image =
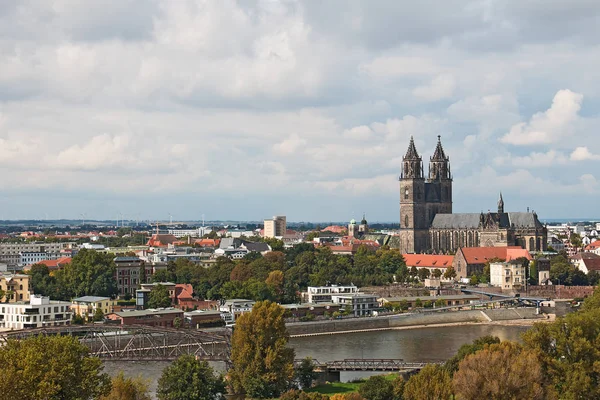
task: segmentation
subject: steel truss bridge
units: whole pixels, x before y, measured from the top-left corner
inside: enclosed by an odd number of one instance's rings
[[[321,371],[337,372],[348,371],[392,371],[394,372],[419,370],[429,364],[424,362],[406,362],[401,359],[364,359],[347,359],[336,361],[332,361],[321,363],[317,360],[313,360],[316,370]],[[303,360],[297,360],[297,364]]]
[[[70,335],[78,337],[80,342],[90,349],[90,355],[106,360],[115,361],[148,361],[173,360],[182,355],[192,355],[200,359],[210,361],[221,361],[229,363],[230,359],[230,336],[227,330],[208,332],[194,330],[144,326],[98,325],[92,325],[76,326],[67,326],[40,328],[28,330],[7,332],[0,333],[0,344],[9,339],[24,339],[28,337],[43,335]]]

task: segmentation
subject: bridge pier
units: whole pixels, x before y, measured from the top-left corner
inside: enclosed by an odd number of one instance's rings
[[[327,382],[339,382],[341,379],[341,372],[339,371],[332,371],[325,369],[326,370],[319,371],[317,376],[315,380],[317,384],[323,384]]]

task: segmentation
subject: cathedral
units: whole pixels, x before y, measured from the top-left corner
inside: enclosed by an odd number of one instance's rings
[[[439,136],[433,156],[430,158],[428,176],[425,176],[422,158],[418,153],[412,137],[402,163],[402,171],[399,179],[400,185],[400,231],[399,244],[402,253],[430,253],[443,254],[454,253],[460,247],[482,247],[519,246],[530,251],[546,251],[547,237],[547,229],[539,220],[535,212],[504,212],[504,199],[500,193],[497,212],[477,213],[452,213],[452,177],[449,158],[445,153]]]

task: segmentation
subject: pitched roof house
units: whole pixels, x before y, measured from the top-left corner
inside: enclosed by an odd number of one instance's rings
[[[488,261],[495,259],[510,261],[523,257],[529,260],[533,259],[528,251],[518,246],[508,246],[506,247],[465,247],[459,248],[454,257],[453,266],[457,274],[457,278],[466,278],[477,272],[482,272],[485,265]]]

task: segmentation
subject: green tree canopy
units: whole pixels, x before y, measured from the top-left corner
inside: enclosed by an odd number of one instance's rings
[[[287,347],[289,336],[286,329],[284,319],[284,309],[275,303],[268,301],[255,303],[252,312],[241,315],[236,321],[236,326],[232,339],[231,358],[233,366],[229,373],[231,384],[236,392],[244,392],[249,396],[255,398],[270,398],[277,397],[287,389],[294,378],[294,350]]]
[[[172,299],[169,294],[167,287],[163,285],[157,284],[152,289],[149,294],[148,299],[148,308],[165,308],[171,306],[172,302]]]
[[[73,336],[38,336],[20,340],[10,340],[4,345],[0,347],[0,363],[2,370],[0,377],[0,396],[11,396],[3,398],[30,400],[42,399],[47,400],[85,400],[97,398],[102,394],[107,394],[110,389],[110,379],[108,375],[102,372],[103,367],[100,358],[90,357],[88,349]]]
[[[216,398],[219,393],[225,393],[225,384],[222,377],[215,374],[213,370],[206,361],[199,361],[192,355],[182,355],[169,366],[164,369],[158,383],[157,395],[159,400],[212,400]]]
[[[113,260],[114,256],[110,254],[98,252],[94,250],[82,249],[72,259],[71,263],[67,264],[62,271],[57,271],[58,284],[62,284],[66,288],[68,295],[76,297],[88,295],[112,297],[117,294],[117,284],[115,278],[115,266]]]
[[[384,377],[380,375],[376,375],[370,377],[363,383],[359,386],[359,394],[365,398],[369,400],[389,400],[393,399],[394,395],[394,387],[392,381],[388,380]]]

